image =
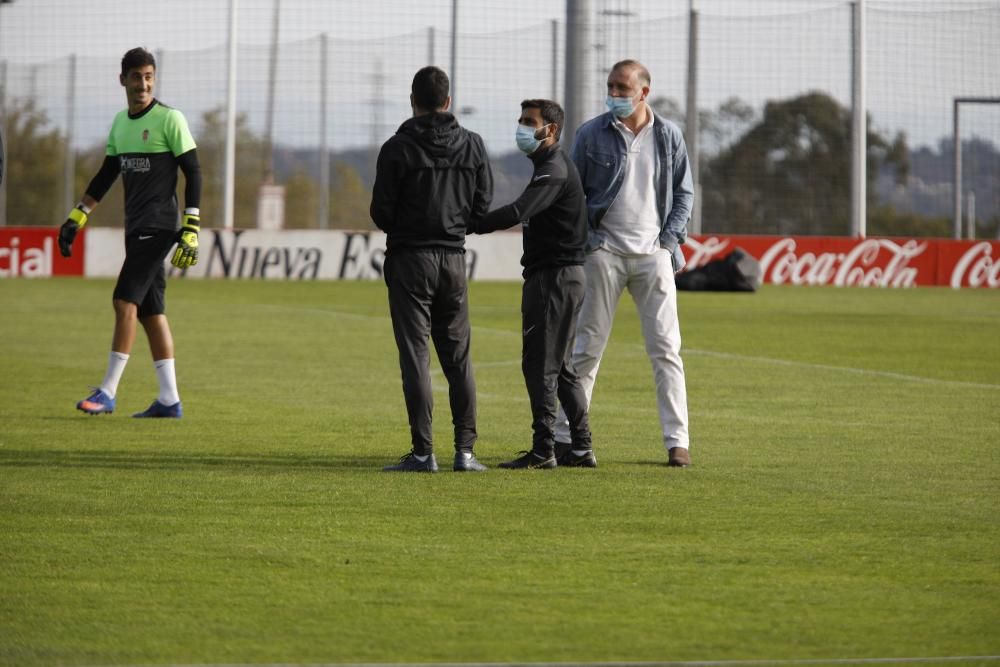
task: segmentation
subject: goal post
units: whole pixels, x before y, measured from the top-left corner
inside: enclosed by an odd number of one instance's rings
[[[953,235],[956,240],[962,239],[962,209],[963,189],[962,156],[960,129],[960,109],[962,104],[1000,104],[1000,97],[955,97],[953,101],[953,143],[954,165],[954,192]],[[970,238],[974,237],[975,231],[973,228],[970,232]]]

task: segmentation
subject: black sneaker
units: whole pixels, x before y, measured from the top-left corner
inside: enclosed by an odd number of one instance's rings
[[[565,467],[576,467],[597,468],[597,460],[592,450],[586,450],[583,454],[577,455],[571,447],[557,457],[558,466]]]
[[[552,469],[557,467],[557,462],[554,454],[540,455],[532,451],[522,451],[519,457],[511,461],[499,464],[499,468],[514,469],[533,469],[537,468],[544,469]]]
[[[573,447],[571,443],[555,441],[554,446],[554,452],[557,462],[563,458],[565,454],[571,451]]]
[[[480,463],[472,452],[464,452],[458,451],[455,455],[453,467],[453,471],[464,472],[481,472],[489,469],[484,464]]]
[[[401,457],[396,465],[383,467],[383,471],[416,472],[438,472],[438,467],[434,454],[432,452],[425,461],[421,461],[415,457],[417,456],[412,451]]]

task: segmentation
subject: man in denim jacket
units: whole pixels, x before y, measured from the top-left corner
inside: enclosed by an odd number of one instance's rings
[[[684,467],[690,464],[687,401],[674,275],[684,267],[684,258],[679,246],[684,243],[694,198],[693,179],[685,142],[679,127],[657,115],[647,103],[651,80],[648,70],[638,61],[626,60],[614,64],[607,81],[609,111],[581,125],[570,153],[584,184],[590,230],[585,270],[587,285],[581,314],[577,325],[573,361],[589,402],[603,353],[607,344],[619,298],[627,288],[638,309],[647,352],[652,365],[665,448],[670,466]],[[567,422],[561,412],[556,435],[558,456],[572,456]]]

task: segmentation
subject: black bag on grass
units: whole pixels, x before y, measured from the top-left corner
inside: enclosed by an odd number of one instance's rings
[[[692,291],[722,291],[755,292],[761,281],[759,262],[743,250],[737,247],[725,257],[711,261],[704,265],[678,274],[675,278],[677,289]]]

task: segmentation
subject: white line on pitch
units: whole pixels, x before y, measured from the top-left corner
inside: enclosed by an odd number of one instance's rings
[[[829,371],[843,372],[920,383],[975,389],[1000,390],[1000,384],[980,383],[930,378],[893,372],[799,361],[690,348],[683,348],[682,354],[728,359]],[[265,308],[302,311],[351,319],[386,319],[388,316],[378,316],[325,309],[263,304]],[[473,326],[473,332],[496,335],[519,335],[520,331]],[[488,367],[492,365],[506,365],[506,361],[474,364],[478,367]],[[645,350],[642,344],[631,344],[640,349]]]
[[[809,368],[828,371],[834,371],[873,376],[906,381],[967,388],[1000,390],[1000,385],[996,384],[937,379],[885,371],[843,366],[839,366],[739,354],[687,348],[681,352],[692,355],[704,356],[786,366]]]

